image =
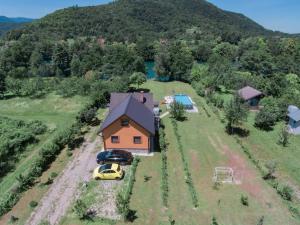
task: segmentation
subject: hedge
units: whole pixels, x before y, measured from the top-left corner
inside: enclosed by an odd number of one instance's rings
[[[131,214],[132,210],[130,210],[129,203],[130,205],[130,200],[132,193],[133,187],[136,179],[135,178],[136,171],[139,161],[140,163],[140,159],[139,157],[135,157],[131,166],[129,174],[129,180],[127,186],[120,191],[117,195],[116,203],[118,210],[122,215],[122,216],[125,221],[129,221],[130,219]]]
[[[169,192],[168,183],[168,179],[167,160],[167,144],[165,138],[164,126],[163,125],[161,121],[159,132],[159,145],[161,153],[162,166],[161,171],[162,169],[161,184],[162,198],[163,204],[166,208],[168,205],[168,190]]]
[[[179,134],[178,130],[178,126],[176,120],[172,119],[171,121],[173,126],[174,131],[177,141],[178,145],[178,149],[180,153],[184,169],[185,177],[186,180],[185,181],[189,188],[189,189],[192,199],[193,204],[196,209],[199,205],[197,194],[195,189],[191,174],[189,170],[188,162],[187,161],[184,154],[182,142],[181,144],[181,137]]]

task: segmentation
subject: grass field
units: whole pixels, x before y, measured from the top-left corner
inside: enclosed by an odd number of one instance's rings
[[[277,144],[280,129],[283,125],[283,123],[277,124],[272,131],[263,131],[258,129],[253,126],[254,123],[255,113],[251,113],[245,126],[250,132],[249,137],[245,138],[244,141],[250,149],[252,154],[258,159],[262,162],[266,162],[269,160],[275,160],[278,164],[278,171],[279,178],[289,183],[292,183],[300,187],[300,153],[299,149],[300,143],[300,136],[291,135],[290,142],[287,147],[283,147]]]
[[[29,146],[27,150],[22,155],[14,171],[7,174],[0,182],[0,197],[10,189],[16,181],[17,176],[27,170],[35,159],[38,150],[53,134],[54,136],[56,130],[61,129],[71,124],[79,111],[86,103],[87,99],[81,97],[67,98],[62,98],[53,94],[51,94],[42,99],[20,98],[14,98],[7,100],[1,100],[0,115],[12,118],[26,121],[35,120],[39,120],[45,123],[48,127],[48,131],[40,137],[40,140],[37,144]]]
[[[253,165],[249,162],[235,140],[224,132],[224,126],[211,111],[211,118],[202,110],[204,102],[188,84],[176,82],[166,83],[161,83],[149,80],[144,86],[153,92],[156,100],[162,100],[163,96],[170,95],[174,92],[188,94],[197,103],[200,110],[200,114],[189,114],[187,120],[178,123],[178,128],[184,148],[184,153],[187,158],[200,205],[197,209],[193,208],[191,196],[184,180],[184,173],[176,139],[170,119],[165,116],[166,133],[169,144],[168,149],[169,195],[169,209],[162,208],[160,185],[161,176],[160,172],[161,162],[159,152],[152,158],[144,158],[139,166],[130,207],[137,211],[134,224],[169,224],[169,216],[178,224],[210,224],[212,216],[216,216],[220,225],[250,225],[258,223],[259,218],[265,216],[264,225],[300,224],[292,217],[285,204],[272,188],[262,180],[260,175]],[[212,181],[213,171],[216,166],[229,166],[233,168],[241,181],[241,185],[222,185],[218,190],[214,190]],[[240,201],[241,195],[249,196],[249,207],[243,206]],[[151,176],[150,181],[144,182],[144,175]]]

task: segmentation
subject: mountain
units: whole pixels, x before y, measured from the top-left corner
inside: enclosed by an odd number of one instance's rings
[[[196,29],[199,34],[206,34],[221,35],[227,32],[233,32],[238,33],[244,36],[269,35],[275,34],[243,15],[222,10],[204,0],[119,0],[108,4],[90,7],[72,7],[65,9],[59,10],[39,20],[35,21],[16,33],[33,33],[41,38],[60,39],[72,38],[82,36],[101,36],[112,41],[134,41],[139,37],[154,39],[162,37],[167,38],[179,37],[187,32],[187,30]]]
[[[32,19],[20,17],[14,18],[9,18],[4,16],[0,16],[0,36],[4,35],[7,32],[11,30],[21,28],[26,23],[32,22],[34,20]]]
[[[7,17],[3,16],[0,16],[0,23],[25,23],[32,22],[34,19],[20,17],[12,18]]]

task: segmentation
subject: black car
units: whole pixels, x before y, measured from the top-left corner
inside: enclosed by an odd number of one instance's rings
[[[111,163],[117,163],[123,165],[129,165],[132,163],[133,157],[131,153],[126,151],[120,150],[110,150],[112,151],[108,151],[100,152],[97,156],[97,162],[98,164]]]

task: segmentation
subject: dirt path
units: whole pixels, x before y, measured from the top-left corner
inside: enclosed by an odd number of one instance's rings
[[[74,156],[73,160],[69,162],[67,166],[60,176],[56,179],[49,190],[39,203],[39,205],[27,221],[25,225],[38,225],[41,221],[46,220],[52,225],[58,224],[60,220],[65,214],[78,193],[78,187],[81,182],[85,182],[90,180],[91,176],[91,172],[96,166],[96,154],[101,144],[100,137],[93,141],[90,136],[84,143],[77,153]]]

